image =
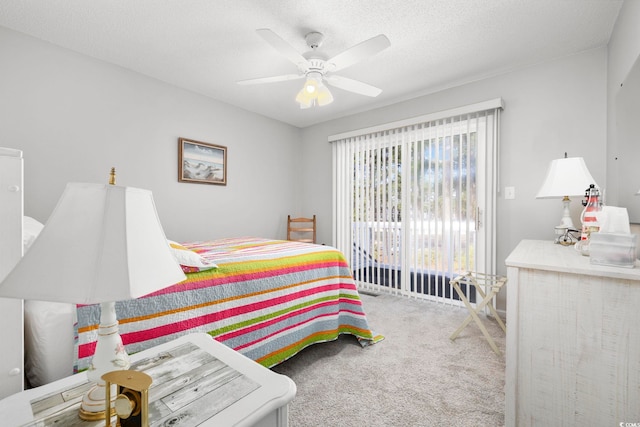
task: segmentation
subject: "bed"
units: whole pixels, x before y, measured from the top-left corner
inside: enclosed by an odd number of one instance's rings
[[[127,351],[131,354],[193,332],[205,332],[226,345],[267,367],[278,365],[311,344],[334,340],[341,334],[352,334],[365,346],[384,339],[372,331],[367,321],[354,280],[343,254],[333,247],[296,242],[249,237],[177,244],[169,241],[188,278],[184,281],[141,298],[116,303],[121,335]],[[29,301],[25,305],[25,343],[27,380],[31,386],[38,386],[87,368],[95,347],[100,312],[99,305],[77,305]]]

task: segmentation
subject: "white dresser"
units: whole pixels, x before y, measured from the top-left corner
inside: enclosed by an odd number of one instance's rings
[[[621,268],[591,265],[588,257],[581,256],[573,247],[557,245],[550,241],[523,240],[506,260],[508,283],[507,296],[506,397],[505,426],[617,426],[623,423],[640,423],[640,265],[637,260],[635,268]]]

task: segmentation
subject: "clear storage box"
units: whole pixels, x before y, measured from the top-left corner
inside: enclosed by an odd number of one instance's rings
[[[634,267],[637,254],[636,249],[637,235],[633,234],[603,233],[597,232],[591,234],[589,244],[590,260],[591,264],[614,266],[630,268]]]

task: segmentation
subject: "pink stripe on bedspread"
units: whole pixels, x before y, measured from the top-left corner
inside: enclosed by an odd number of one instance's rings
[[[185,245],[218,264],[219,269],[189,274],[185,281],[139,299],[116,303],[121,333],[128,352],[136,352],[175,338],[180,335],[193,332],[206,332],[227,345],[268,366],[279,363],[308,345],[337,337],[340,333],[348,333],[372,342],[376,339],[368,325],[356,287],[344,256],[333,247],[254,238],[234,238],[207,242],[186,243]],[[78,369],[86,368],[94,351],[99,310],[98,306],[78,306]]]

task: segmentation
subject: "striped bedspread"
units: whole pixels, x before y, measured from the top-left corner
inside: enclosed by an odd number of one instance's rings
[[[370,329],[350,270],[342,253],[332,247],[285,241],[254,238],[229,238],[207,242],[186,243],[185,246],[218,265],[217,269],[188,274],[185,281],[138,299],[116,303],[121,335],[127,351],[131,354],[168,341],[186,333],[206,332],[219,341],[267,367],[273,366],[289,358],[311,344],[334,340],[341,334],[353,334],[364,345],[381,340]],[[78,306],[78,357],[76,366],[79,371],[87,368],[94,350],[99,320],[99,305]]]

